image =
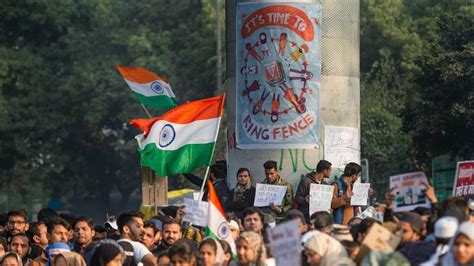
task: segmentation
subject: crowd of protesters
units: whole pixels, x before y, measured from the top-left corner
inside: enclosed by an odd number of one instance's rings
[[[230,190],[225,181],[227,177],[225,163],[219,162],[212,166],[210,176],[225,212],[231,234],[236,246],[236,254],[232,253],[231,243],[206,236],[204,228],[182,221],[187,209],[177,206],[170,206],[160,209],[156,215],[145,221],[142,213],[135,211],[123,211],[115,217],[109,217],[104,224],[95,224],[90,218],[58,213],[52,209],[44,208],[38,214],[33,223],[24,209],[14,209],[0,216],[0,254],[1,266],[28,265],[90,265],[95,266],[140,265],[274,265],[266,229],[286,221],[295,220],[299,223],[301,238],[301,254],[293,254],[300,258],[303,265],[474,265],[474,204],[469,198],[453,197],[438,203],[433,187],[427,185],[424,194],[431,203],[431,208],[417,208],[409,212],[397,213],[393,211],[394,196],[388,192],[384,203],[377,203],[364,211],[351,205],[352,188],[361,171],[361,167],[355,163],[350,163],[345,167],[343,175],[330,185],[335,186],[330,210],[309,214],[310,184],[327,184],[327,179],[331,174],[331,163],[322,159],[317,165],[315,171],[307,174],[300,182],[294,195],[292,186],[280,176],[276,162],[268,161],[263,165],[264,183],[288,187],[282,204],[265,207],[254,207],[255,184],[249,169],[241,168],[236,172],[237,185]],[[400,242],[393,252],[370,250],[362,253],[364,240],[372,227],[377,224],[400,238]],[[375,217],[375,213],[383,213],[383,220]]]

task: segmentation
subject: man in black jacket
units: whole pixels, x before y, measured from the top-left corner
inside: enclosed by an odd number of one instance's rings
[[[298,205],[298,209],[302,212],[305,217],[306,221],[309,221],[310,213],[309,215],[310,187],[311,183],[317,184],[321,184],[328,185],[323,179],[330,177],[332,168],[331,167],[332,164],[328,161],[324,160],[320,160],[316,167],[316,171],[313,171],[307,174],[305,178],[301,180],[296,191],[295,200]]]

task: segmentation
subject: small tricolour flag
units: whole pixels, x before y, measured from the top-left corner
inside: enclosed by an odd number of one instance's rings
[[[166,176],[174,174],[187,173],[198,167],[210,165],[212,160],[224,103],[225,95],[216,97],[186,103],[178,107],[167,112],[160,117],[149,119],[135,119],[129,123],[145,132],[136,136],[139,148],[141,159],[141,164],[152,169],[160,176]]]
[[[232,252],[235,257],[236,253],[236,246],[231,234],[229,224],[225,218],[223,209],[213,186],[212,182],[208,180],[207,182],[208,188],[208,218],[207,225],[205,229],[205,235],[217,239],[224,240],[230,245]]]
[[[175,96],[166,78],[161,77],[145,68],[139,67],[129,67],[117,65],[117,69],[125,80],[140,102],[149,107],[161,110],[169,110],[177,106]]]

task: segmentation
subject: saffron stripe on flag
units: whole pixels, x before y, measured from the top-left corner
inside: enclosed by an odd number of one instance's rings
[[[116,68],[120,73],[124,79],[134,82],[139,83],[149,83],[156,80],[163,80],[167,82],[168,82],[166,78],[160,76],[142,67],[127,67],[118,65]]]

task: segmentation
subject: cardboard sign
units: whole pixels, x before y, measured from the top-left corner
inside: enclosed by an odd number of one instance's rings
[[[388,230],[382,226],[375,222],[370,229],[367,235],[364,239],[361,245],[361,248],[355,260],[358,265],[359,265],[363,258],[372,250],[381,251],[389,253],[394,252],[400,242],[400,238],[394,235]]]
[[[327,211],[331,209],[331,202],[333,194],[334,188],[334,187],[330,185],[310,184],[310,190],[309,215],[311,216],[314,212],[321,211]]]
[[[287,187],[285,186],[272,185],[257,183],[256,188],[256,193],[254,202],[254,206],[259,207],[268,206],[272,203],[275,205],[281,205],[287,189]]]
[[[430,202],[426,197],[424,193],[428,185],[428,181],[426,175],[422,172],[412,172],[414,173],[409,173],[393,176],[390,177],[390,189],[391,193],[395,196],[394,207],[394,211],[397,212],[410,211],[420,206],[430,208],[431,206]]]
[[[353,194],[351,198],[351,205],[354,206],[366,206],[368,202],[368,192],[370,187],[370,183],[354,183],[352,191]]]
[[[276,261],[276,265],[301,265],[300,260],[300,249],[301,245],[300,240],[301,236],[300,235],[299,222],[295,220],[291,220],[286,222],[278,224],[276,227],[267,229],[267,232],[270,243],[271,252]]]
[[[457,164],[455,177],[453,191],[453,196],[470,196],[470,197],[474,196],[474,161],[465,161],[459,162]]]
[[[202,226],[206,226],[207,224],[208,212],[208,202],[201,201],[195,200],[188,198],[184,198],[185,211],[185,215],[182,220],[192,223],[193,225]]]

